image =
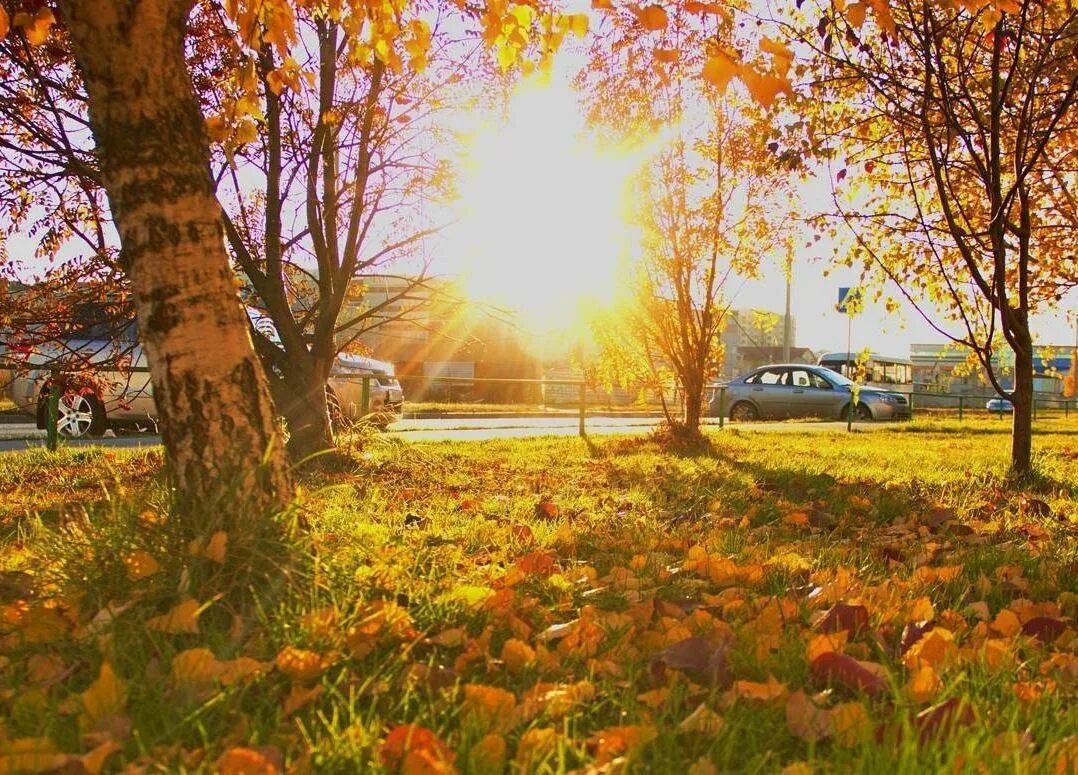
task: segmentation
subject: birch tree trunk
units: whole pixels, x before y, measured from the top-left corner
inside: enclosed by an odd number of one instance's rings
[[[194,0],[61,0],[60,6],[86,86],[91,122],[112,214],[121,239],[123,265],[132,283],[141,341],[148,358],[172,482],[191,519],[199,513],[235,517],[277,507],[292,494],[290,476],[264,374],[255,355],[223,240],[223,229],[210,175],[208,142],[184,58],[186,19]]]

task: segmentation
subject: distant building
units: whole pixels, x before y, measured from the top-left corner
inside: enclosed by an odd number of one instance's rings
[[[980,396],[994,396],[995,392],[983,367],[978,363],[970,364],[968,350],[955,344],[912,344],[910,349],[915,391],[930,393],[949,393]],[[1034,361],[1034,391],[1040,395],[1053,396],[1062,394],[1063,378],[1071,367],[1073,352],[1071,346],[1036,346]],[[993,356],[992,365],[1002,386],[1009,390],[1013,385],[1014,354],[1009,348],[1002,348]]]
[[[738,309],[727,312],[725,327],[721,335],[724,352],[720,370],[720,378],[731,378],[759,366],[783,361],[784,314],[756,309]],[[813,352],[806,348],[790,346],[790,360],[794,362],[814,362]],[[790,321],[790,343],[796,342],[796,322],[792,315]]]

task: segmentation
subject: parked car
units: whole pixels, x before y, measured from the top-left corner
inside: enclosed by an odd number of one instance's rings
[[[997,397],[989,400],[986,404],[986,408],[989,412],[1004,413],[1013,412],[1014,407],[1011,401],[1001,397]]]
[[[737,421],[814,417],[845,419],[848,412],[854,411],[856,420],[908,419],[911,415],[908,400],[903,394],[864,386],[859,389],[857,404],[853,404],[852,381],[828,368],[804,364],[779,364],[760,367],[725,384],[725,397],[716,387],[709,401],[709,413],[716,417],[720,411],[719,400],[725,400],[721,410],[731,419]]]
[[[28,370],[13,379],[10,389],[12,399],[23,412],[34,417],[39,428],[46,426],[50,371],[45,365],[62,354],[77,355],[87,368],[79,380],[80,389],[64,392],[59,401],[58,432],[68,438],[101,436],[108,428],[124,426],[142,428],[155,427],[156,412],[150,375],[144,371],[128,371],[129,367],[147,367],[146,358],[135,337],[135,329],[132,325],[124,329],[120,337],[108,340],[97,338],[92,328],[26,355]],[[400,416],[404,394],[394,375],[394,365],[372,359],[341,354],[333,368],[327,387],[327,395],[332,419],[337,422],[362,419],[363,380],[369,378],[368,414],[382,427]]]

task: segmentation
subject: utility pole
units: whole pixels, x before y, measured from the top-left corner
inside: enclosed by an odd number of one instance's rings
[[[785,311],[783,325],[783,363],[791,363],[792,328],[791,319],[791,295],[793,252],[792,240],[787,240],[787,254],[785,268],[786,282],[785,305]]]

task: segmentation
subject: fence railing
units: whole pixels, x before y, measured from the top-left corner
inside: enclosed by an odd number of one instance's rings
[[[578,432],[581,437],[586,437],[586,422],[589,406],[594,407],[594,402],[589,402],[588,391],[598,389],[586,380],[556,379],[470,377],[427,377],[427,381],[464,384],[488,383],[506,385],[532,385],[544,390],[547,386],[577,388],[576,407],[578,422]],[[959,420],[963,421],[965,413],[992,397],[950,393],[927,393],[896,391],[887,391],[905,396],[908,402],[910,420],[919,411],[933,412],[957,410]],[[51,451],[57,448],[59,437],[59,404],[62,390],[50,389],[46,406],[46,444]],[[372,393],[371,382],[378,377],[371,375],[338,373],[331,376],[331,380],[361,383],[359,417],[370,415]],[[1072,403],[1078,411],[1078,400],[1059,397],[1035,396],[1033,402],[1033,419],[1050,407],[1061,411],[1068,419]],[[719,427],[724,428],[727,418],[726,385],[716,386],[718,402],[717,411],[711,415],[717,418]],[[935,402],[941,399],[953,399],[953,406],[918,406],[918,398]],[[50,381],[53,386],[62,385],[64,370],[52,367]],[[999,410],[989,412],[1001,418],[1012,411],[1001,403]],[[148,367],[135,367],[124,368],[124,373],[148,373]],[[852,430],[855,412],[847,412],[847,430]],[[679,411],[684,407],[676,400],[672,408]],[[710,400],[705,399],[705,407],[710,408]],[[660,412],[654,412],[654,416],[661,416]]]

